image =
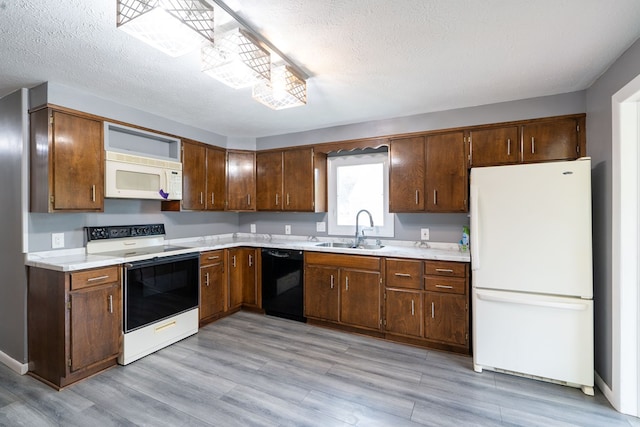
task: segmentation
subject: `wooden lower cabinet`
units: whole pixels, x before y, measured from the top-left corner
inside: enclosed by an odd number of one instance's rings
[[[423,336],[423,317],[423,292],[409,289],[391,289],[387,288],[385,292],[385,330],[390,333],[419,338]]]
[[[386,258],[385,263],[385,304],[384,327],[387,338],[400,341],[469,354],[469,319],[468,264],[459,262],[400,259]]]
[[[227,250],[228,276],[229,302],[229,310],[239,309],[241,307],[247,307],[260,308],[260,301],[259,290],[257,284],[257,257],[258,251],[253,248],[233,248]]]
[[[339,319],[339,289],[337,285],[339,276],[339,269],[335,267],[310,265],[305,267],[304,274],[304,312],[306,317],[337,322]]]
[[[227,309],[227,304],[228,284],[226,278],[226,273],[223,250],[203,252],[200,257],[200,296],[199,315],[200,325],[207,323],[220,317],[224,314]]]
[[[345,326],[370,330],[380,330],[382,319],[380,258],[376,257],[322,253],[305,252],[304,311],[306,318],[313,320],[326,321]]]
[[[28,328],[29,374],[58,389],[94,374],[117,363],[117,358],[121,350],[122,334],[122,299],[120,265],[68,273],[31,267],[29,271],[28,298]]]
[[[425,292],[425,338],[432,340],[463,346],[468,346],[468,327],[469,323],[468,312],[468,298],[464,295],[458,295],[434,292]]]

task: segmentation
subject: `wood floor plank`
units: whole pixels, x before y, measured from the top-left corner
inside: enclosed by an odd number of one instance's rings
[[[609,426],[640,427],[640,419],[616,413],[598,390],[593,398],[576,389],[489,371],[474,373],[471,357],[430,350],[248,312],[240,312],[203,327],[197,334],[126,366],[115,367],[58,392],[28,376],[20,376],[0,364],[0,426],[139,426],[295,426],[481,426]]]

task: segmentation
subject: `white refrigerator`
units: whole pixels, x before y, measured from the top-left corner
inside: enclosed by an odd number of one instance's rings
[[[593,310],[591,196],[591,162],[588,157],[573,161],[568,161],[480,168],[472,168],[470,178],[470,205],[471,209],[470,238],[472,277],[472,327],[474,368],[478,373],[485,369],[509,373],[581,388],[584,393],[593,395]]]

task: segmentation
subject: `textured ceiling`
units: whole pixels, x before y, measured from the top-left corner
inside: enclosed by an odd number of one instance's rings
[[[274,112],[251,99],[251,89],[233,90],[201,73],[197,53],[173,59],[116,29],[116,0],[0,0],[0,97],[17,89],[50,81],[73,87],[123,104],[227,136],[261,137],[345,124],[582,90],[589,87],[640,35],[640,1],[636,0],[293,0],[235,0],[227,3],[309,75],[307,106]]]

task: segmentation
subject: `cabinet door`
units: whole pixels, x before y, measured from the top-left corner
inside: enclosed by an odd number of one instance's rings
[[[340,321],[352,325],[375,329],[379,329],[381,321],[380,286],[380,272],[361,271],[349,269],[342,269],[340,281],[341,291],[341,298]]]
[[[468,345],[468,309],[467,296],[432,292],[425,292],[425,338],[452,344],[463,345]]]
[[[468,186],[464,139],[463,132],[452,132],[444,134],[430,136],[426,138],[426,208],[427,212],[467,212],[467,192]]]
[[[390,143],[389,195],[389,212],[415,212],[424,211],[425,207],[425,143],[424,137],[392,139]]]
[[[255,164],[255,152],[235,151],[227,151],[227,210],[242,211],[251,211],[255,210],[256,177]]]
[[[224,258],[223,251],[205,252],[201,256],[200,284],[201,286],[200,301],[200,320],[206,319],[224,312],[226,308],[227,284],[225,279]]]
[[[201,210],[205,209],[205,188],[206,160],[205,147],[202,145],[183,140],[182,145],[183,184],[183,191],[182,208],[186,210]]]
[[[206,147],[206,210],[224,211],[226,198],[226,154],[225,150]]]
[[[243,304],[257,307],[259,305],[257,288],[256,273],[256,255],[257,251],[255,249],[247,248],[243,248],[240,251],[243,273],[242,271],[242,302]]]
[[[52,112],[53,165],[53,210],[103,210],[104,190],[104,151],[102,137],[102,122],[56,111]]]
[[[324,320],[335,321],[339,321],[339,270],[333,267],[315,266],[306,266],[304,274],[304,310],[305,316]]]
[[[284,174],[284,198],[283,209],[287,211],[295,211],[300,212],[309,211],[314,212],[314,174],[313,149],[298,149],[296,150],[285,150],[283,154]]]
[[[282,184],[283,176],[282,151],[275,152],[261,152],[256,154],[256,168],[257,172],[256,183],[256,200],[257,210],[274,211],[282,210],[283,206],[283,191]]]
[[[422,292],[418,291],[403,289],[391,289],[387,288],[386,292],[385,307],[386,311],[385,320],[385,328],[387,332],[416,337],[422,337],[423,315],[423,303]]]
[[[243,298],[243,279],[242,256],[241,249],[237,248],[228,250],[228,280],[229,300],[228,309],[233,309],[241,306]]]
[[[520,145],[518,137],[518,126],[511,126],[509,127],[474,130],[470,131],[470,163],[471,167],[502,165],[507,164],[520,163]]]
[[[117,355],[120,350],[120,340],[122,328],[121,312],[122,312],[120,283],[111,283],[113,284],[91,287],[69,293],[70,309],[70,356],[71,360],[70,371],[75,371]]]
[[[536,162],[556,160],[569,160],[577,158],[579,149],[577,119],[561,119],[546,122],[522,125],[523,159],[524,162]]]

